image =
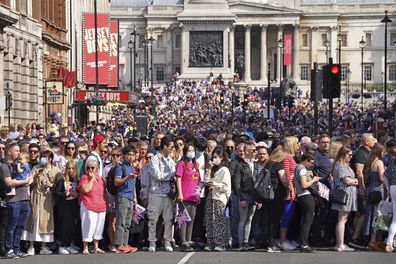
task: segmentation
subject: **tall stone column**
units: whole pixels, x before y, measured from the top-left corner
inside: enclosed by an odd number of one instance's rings
[[[181,73],[179,74],[184,74],[188,65],[188,58],[189,46],[187,42],[186,44],[187,39],[187,35],[188,33],[185,28],[185,26],[181,24],[181,30],[182,28],[181,35]]]
[[[235,42],[235,26],[233,25],[231,25],[229,33],[229,65],[228,65],[230,69],[230,73],[233,74],[234,74],[235,68],[235,52],[234,48]]]
[[[251,25],[245,25],[245,67],[244,78],[245,82],[247,82],[251,81]]]
[[[311,66],[313,69],[313,63],[316,62],[317,62],[317,58],[318,40],[319,42],[317,31],[318,27],[317,26],[313,26],[312,28],[311,26]]]
[[[334,58],[333,59],[333,62],[338,62],[337,53],[338,44],[337,40],[337,36],[338,32],[337,33],[337,28],[336,26],[332,26],[331,28],[331,32],[330,41],[331,42],[330,49],[330,57]]]
[[[281,79],[282,81],[282,76],[283,68],[282,70],[283,64],[283,47],[281,48],[278,46],[277,63],[278,67],[277,71],[278,71],[276,76],[280,84]],[[281,24],[282,25],[278,25],[278,32],[276,41],[276,45],[278,45],[278,41],[279,41],[281,38],[283,42],[283,25]]]
[[[300,36],[300,32],[299,31],[300,25],[295,25],[294,28],[294,32],[293,51],[293,68],[292,72],[293,74],[293,78],[296,82],[296,80],[300,80],[299,67],[299,63],[300,59],[299,54]]]
[[[267,29],[268,25],[260,25],[261,27],[261,60],[260,69],[260,82],[262,83],[266,83],[267,81]]]

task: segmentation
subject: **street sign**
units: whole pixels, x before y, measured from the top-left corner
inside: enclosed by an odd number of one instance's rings
[[[64,92],[63,81],[47,81],[46,84],[46,102],[48,105],[57,104],[63,104],[64,102],[64,96],[65,96]]]
[[[103,97],[107,102],[116,102],[129,103],[130,95],[129,97],[129,92],[121,91],[99,91],[99,96]],[[76,100],[81,101],[85,101],[90,97],[95,97],[96,93],[94,90],[86,90],[82,91],[77,91],[76,96]]]

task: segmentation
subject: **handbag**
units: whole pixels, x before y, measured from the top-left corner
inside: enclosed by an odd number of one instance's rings
[[[331,202],[343,205],[346,205],[349,197],[348,193],[345,190],[338,188],[331,191],[330,198]]]
[[[169,182],[170,186],[170,190],[167,194],[168,198],[169,198],[174,202],[176,199],[178,192],[177,194],[176,181],[173,177]]]
[[[369,203],[374,204],[378,204],[381,200],[382,202],[382,195],[381,191],[372,191],[368,193],[368,195],[367,199]]]

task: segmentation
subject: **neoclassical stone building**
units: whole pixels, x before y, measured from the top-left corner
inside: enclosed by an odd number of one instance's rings
[[[267,74],[270,70],[270,80],[279,80],[280,76],[291,76],[302,87],[309,87],[310,73],[315,61],[321,67],[331,56],[336,63],[341,58],[343,84],[348,85],[351,90],[359,90],[361,79],[361,49],[358,44],[363,38],[366,44],[363,50],[363,67],[366,88],[370,89],[383,83],[384,73],[384,23],[380,22],[385,15],[384,11],[388,10],[393,23],[388,23],[388,66],[387,73],[389,86],[394,86],[396,81],[396,4],[394,0],[293,0],[116,0],[111,1],[111,16],[120,20],[120,81],[127,86],[133,78],[128,43],[135,26],[138,33],[137,68],[137,81],[144,81],[149,74],[144,70],[146,62],[150,62],[150,53],[145,52],[144,39],[152,36],[155,40],[153,47],[153,67],[154,83],[163,83],[172,73],[179,72],[183,78],[203,78],[211,72],[215,75],[222,73],[224,77],[231,78],[235,72],[241,71],[245,83],[255,86],[263,86],[267,84]]]

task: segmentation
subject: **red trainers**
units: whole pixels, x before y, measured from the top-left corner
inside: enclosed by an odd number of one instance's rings
[[[125,248],[127,248],[131,251],[128,252],[133,253],[139,250],[138,249],[138,248],[130,246],[131,245],[125,245]]]
[[[132,250],[127,246],[121,245],[117,247],[117,252],[124,253],[128,253]]]

